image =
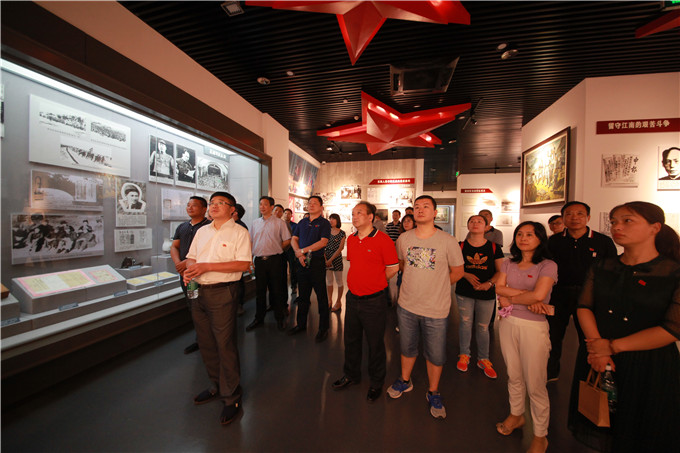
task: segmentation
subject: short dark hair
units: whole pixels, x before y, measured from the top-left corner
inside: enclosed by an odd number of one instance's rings
[[[280,207],[282,210],[283,212],[284,208],[281,204],[276,204],[275,203],[274,208]]]
[[[408,207],[407,208],[406,206],[405,211],[410,210],[414,211],[413,210],[415,209],[411,206]]]
[[[263,200],[269,201],[268,202],[270,206],[274,206],[275,205],[275,201],[274,198],[267,196],[261,196],[259,200],[260,202]]]
[[[192,196],[191,195],[190,200],[196,200],[200,202],[203,207],[207,208],[208,204],[208,202],[203,197],[199,196]]]
[[[287,211],[291,213],[292,215],[293,211],[289,208],[285,208],[284,211],[285,212]]]
[[[427,199],[431,201],[435,210],[437,208],[437,204],[433,197],[429,195],[422,195],[418,197],[417,197],[415,201],[416,202],[419,200],[423,199]]]
[[[236,201],[234,197],[230,193],[222,191],[216,191],[218,192],[214,192],[211,196],[210,199],[212,202],[212,199],[218,196],[220,196],[225,198],[231,203],[229,204],[235,205]]]
[[[396,212],[397,214],[398,212],[401,216],[401,214],[400,210],[396,209],[392,211],[392,214]]]
[[[488,212],[492,217],[493,219],[493,214],[491,210],[487,209],[481,209],[478,213],[478,215],[482,215],[483,212]]]
[[[234,207],[235,207],[235,210],[238,216],[238,219],[241,220],[245,214],[246,211],[245,211],[244,207],[240,204],[236,203]]]
[[[536,264],[546,259],[552,258],[548,248],[548,236],[545,228],[540,222],[526,221],[519,224],[513,232],[513,238],[510,250],[512,256],[511,261],[518,263],[522,261],[522,253],[516,244],[516,236],[521,228],[527,225],[531,225],[534,229],[534,233],[540,242],[539,245],[534,252],[532,258],[532,262]]]
[[[549,224],[553,222],[558,219],[562,218],[562,216],[560,215],[554,215],[550,217],[548,221]]]
[[[366,207],[367,213],[373,216],[373,221],[375,221],[376,214],[376,210],[377,210],[376,206],[371,203],[363,200],[359,201],[356,206],[354,207],[362,205]]]
[[[575,205],[583,205],[586,210],[587,215],[590,216],[590,213],[591,209],[589,205],[583,202],[579,201],[570,201],[565,204],[561,209],[561,214],[564,215],[565,210],[569,207]]]
[[[341,227],[341,221],[340,217],[337,213],[333,213],[329,215],[329,220],[331,219],[335,219],[336,221],[336,227],[339,228]]]
[[[308,202],[312,200],[313,199],[317,199],[322,207],[323,205],[323,201],[321,197],[317,195],[313,195],[308,198]]]
[[[666,160],[668,157],[669,153],[673,150],[679,151],[680,153],[680,148],[676,147],[672,147],[662,151],[662,161]]]

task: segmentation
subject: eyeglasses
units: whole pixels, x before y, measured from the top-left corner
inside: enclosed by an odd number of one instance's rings
[[[234,207],[233,206],[235,205],[222,201],[219,201],[215,202],[211,202],[210,201],[209,206],[220,206],[220,207],[225,205]]]

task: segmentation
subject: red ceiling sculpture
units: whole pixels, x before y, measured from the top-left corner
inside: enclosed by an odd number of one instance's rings
[[[271,8],[336,14],[352,65],[354,65],[387,18],[444,24],[453,23],[470,25],[470,15],[459,1],[439,0],[429,1],[257,1],[246,1],[248,5],[273,7]]]
[[[403,114],[381,102],[362,91],[362,120],[359,122],[318,131],[317,135],[326,137],[331,140],[366,144],[369,153],[373,155],[396,146],[417,147],[426,147],[433,148],[436,144],[441,144],[441,140],[429,132],[434,129],[454,120],[458,114],[470,109],[471,103],[455,105]]]

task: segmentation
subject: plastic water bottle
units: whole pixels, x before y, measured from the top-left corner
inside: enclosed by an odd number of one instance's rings
[[[617,387],[613,377],[612,372],[611,365],[607,364],[601,385],[602,390],[606,391],[608,395],[608,401],[609,409],[610,413],[616,413],[617,397]]]
[[[188,299],[197,299],[199,294],[199,285],[194,278],[188,283],[187,288],[187,295]]]

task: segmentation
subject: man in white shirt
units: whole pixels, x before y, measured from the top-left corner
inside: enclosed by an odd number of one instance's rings
[[[239,412],[241,403],[240,368],[236,329],[238,303],[236,301],[237,284],[243,272],[249,268],[251,261],[251,245],[247,230],[234,222],[232,215],[236,202],[231,194],[224,192],[216,192],[210,197],[209,210],[213,222],[197,231],[188,253],[184,278],[186,285],[193,279],[199,284],[199,294],[192,304],[192,314],[200,351],[212,384],[209,388],[194,397],[194,404],[203,404],[216,399],[221,399],[224,405],[220,418],[222,424],[229,424]]]
[[[283,277],[284,267],[284,259],[283,251],[290,245],[291,235],[285,222],[273,213],[275,202],[273,198],[268,196],[261,196],[259,204],[259,209],[262,216],[253,222],[250,231],[254,259],[256,283],[256,310],[255,319],[245,328],[248,332],[263,325],[267,309],[266,298],[269,289],[270,304],[274,310],[278,329],[283,332],[286,328],[286,321],[287,291],[285,281]]]

